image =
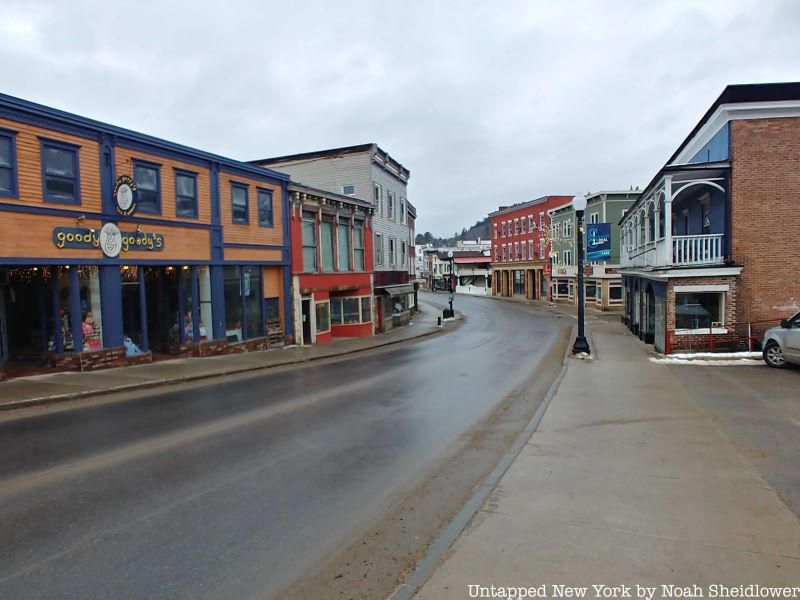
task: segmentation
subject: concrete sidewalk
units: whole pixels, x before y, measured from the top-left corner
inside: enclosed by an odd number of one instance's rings
[[[17,378],[0,383],[0,410],[9,410],[29,406],[76,399],[103,394],[149,388],[323,359],[389,345],[445,331],[449,323],[443,328],[437,328],[437,320],[444,305],[420,301],[421,309],[409,325],[378,335],[365,338],[338,339],[327,345],[297,346],[247,353],[199,358],[184,358],[167,360],[149,364],[87,372],[65,372]]]
[[[586,598],[598,598],[591,584],[620,585],[634,585],[658,586],[653,598],[669,597],[661,584],[696,585],[709,598],[709,585],[800,585],[800,521],[694,400],[666,366],[652,363],[642,345],[619,324],[596,321],[590,329],[595,361],[569,359],[567,370],[538,427],[492,493],[415,598],[428,599],[487,597],[468,585],[545,587],[546,597],[554,597],[552,585],[589,586]]]

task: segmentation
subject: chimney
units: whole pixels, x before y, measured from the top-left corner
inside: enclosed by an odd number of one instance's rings
[[[509,207],[507,206],[500,206],[498,210],[501,211],[505,210]]]

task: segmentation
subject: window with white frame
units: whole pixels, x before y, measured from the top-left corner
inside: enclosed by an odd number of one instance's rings
[[[303,211],[302,216],[302,235],[303,257],[303,270],[306,272],[313,272],[317,270],[317,233],[316,216],[313,212],[307,211]]]
[[[564,225],[563,230],[564,238],[571,238],[572,234],[572,223],[571,219],[568,219],[564,221]]]
[[[560,222],[555,222],[553,225],[553,234],[554,238],[558,239],[560,236]]]
[[[517,218],[515,219],[514,220],[514,234],[517,235],[520,233],[520,228],[519,219]]]
[[[590,214],[589,222],[592,224],[595,224],[599,223],[599,213],[595,212]]]
[[[350,196],[354,196],[356,191],[355,185],[349,184],[347,185],[342,185],[341,188],[341,193],[344,195]]]
[[[540,239],[539,242],[539,254],[541,258],[545,258],[545,246],[546,242],[545,239]]]
[[[535,224],[533,215],[528,215],[527,220],[528,218],[528,231],[533,232],[535,228]]]
[[[355,221],[352,232],[353,236],[354,269],[357,271],[364,271],[365,267],[364,252],[364,229],[362,221]]]
[[[508,235],[511,236],[513,235],[513,222],[512,220],[508,220],[507,222],[508,228]]]
[[[524,234],[526,233],[526,220],[523,216],[520,220],[520,223],[521,233]]]
[[[405,199],[401,198],[399,203],[399,207],[400,211],[399,220],[401,224],[405,224],[406,218]]]
[[[502,254],[502,262],[506,262],[506,246],[505,244],[501,246]]]
[[[563,264],[567,266],[571,266],[572,264],[572,254],[571,249],[566,249],[568,250],[564,250],[562,254],[563,258]]]
[[[401,243],[401,265],[404,266],[406,265],[406,261],[407,249],[406,242],[404,241],[402,242]]]
[[[375,261],[377,265],[383,265],[384,261],[384,253],[383,238],[382,234],[375,234]]]
[[[523,241],[521,244],[520,250],[521,254],[521,260],[527,260],[527,244]]]
[[[545,226],[545,213],[540,211],[539,216],[539,228],[544,230]]]
[[[504,220],[501,224],[502,237],[506,237],[507,236],[506,223]]]
[[[391,237],[389,239],[389,265],[395,265],[396,260],[396,249],[395,238]]]
[[[372,298],[368,296],[362,296],[360,297],[332,297],[330,300],[330,318],[332,326],[368,323],[372,321]]]
[[[723,327],[725,319],[725,292],[675,292],[675,326],[677,330],[686,330],[709,329],[716,327]]]
[[[392,220],[396,219],[395,210],[395,194],[390,191],[387,194],[388,199],[387,204],[387,217]]]
[[[498,228],[497,223],[494,223],[493,226],[493,238],[496,239],[498,238]]]
[[[520,242],[515,242],[514,245],[514,261],[519,261],[520,256],[519,243]]]
[[[496,245],[494,248],[494,261],[497,262],[498,260],[498,248]]]
[[[374,203],[377,214],[382,216],[383,212],[382,201],[382,189],[381,185],[376,183],[374,186]]]
[[[532,240],[528,240],[528,251],[529,259],[533,259],[534,257],[534,241]]]

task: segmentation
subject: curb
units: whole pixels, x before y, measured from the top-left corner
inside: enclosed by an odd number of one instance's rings
[[[499,483],[503,476],[519,455],[538,427],[552,399],[558,390],[568,368],[571,354],[572,342],[576,333],[576,326],[573,326],[563,359],[561,370],[549,388],[542,402],[532,417],[500,461],[462,506],[442,531],[432,542],[411,571],[386,599],[389,600],[411,600],[437,569],[443,556],[458,539]]]
[[[364,348],[360,348],[319,356],[313,356],[276,362],[266,365],[250,366],[239,368],[231,368],[220,372],[202,373],[174,378],[162,379],[133,384],[127,384],[108,388],[79,391],[9,402],[0,404],[0,412],[11,411],[29,407],[40,406],[88,398],[95,396],[176,385],[189,382],[280,367],[290,365],[298,365],[315,361],[339,357],[398,344],[443,333],[447,329],[434,327],[434,329],[417,335],[401,339],[387,341]]]

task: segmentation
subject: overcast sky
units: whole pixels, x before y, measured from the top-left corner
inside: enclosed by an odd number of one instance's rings
[[[411,170],[409,198],[418,208],[417,231],[445,235],[470,225],[501,205],[548,195],[645,185],[728,83],[800,81],[800,1],[611,2],[408,2],[404,1],[236,2],[129,2],[97,1],[44,2],[4,0],[0,22],[0,91],[202,149],[245,160],[374,141]]]

